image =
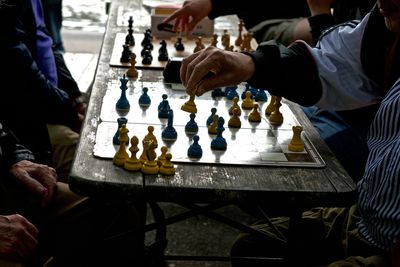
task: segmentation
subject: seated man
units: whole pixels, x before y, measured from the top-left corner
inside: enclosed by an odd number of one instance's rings
[[[54,266],[133,266],[142,263],[143,256],[141,235],[138,227],[138,217],[133,207],[116,202],[109,202],[119,206],[108,205],[102,205],[95,201],[77,195],[69,191],[67,184],[57,182],[57,172],[52,168],[42,164],[35,163],[35,157],[30,151],[18,144],[14,135],[3,128],[0,122],[0,263],[1,267],[12,266],[17,262],[27,266],[41,266],[50,256],[54,257]]]

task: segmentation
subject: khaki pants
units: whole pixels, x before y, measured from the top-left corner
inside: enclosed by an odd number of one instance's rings
[[[350,208],[316,208],[303,213],[300,223],[300,227],[298,234],[300,239],[296,251],[296,255],[302,255],[298,262],[305,262],[307,266],[328,266],[332,267],[345,266],[388,266],[388,255],[371,245],[359,235],[356,223],[359,219],[358,213],[356,204]],[[244,257],[284,257],[288,248],[286,244],[277,240],[277,235],[266,223],[259,223],[252,227],[265,233],[268,237],[264,238],[248,234],[244,234],[240,235],[234,244],[231,251],[231,256]],[[289,222],[289,218],[285,217],[272,218],[272,222],[284,236],[288,236]],[[236,260],[232,262],[232,266],[265,266],[265,262],[259,262]]]
[[[77,145],[79,141],[79,134],[75,132],[70,128],[62,125],[58,125],[48,124],[47,126],[53,151],[52,150],[53,156],[54,167],[56,170],[58,175],[59,181],[64,182],[68,182],[68,179],[76,149]]]

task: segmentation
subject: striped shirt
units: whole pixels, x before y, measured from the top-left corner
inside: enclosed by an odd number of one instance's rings
[[[370,152],[367,163],[365,174],[358,184],[359,196],[358,202],[362,219],[358,225],[361,235],[372,244],[382,249],[389,250],[397,240],[400,240],[400,78],[387,94],[382,103],[371,126],[368,140],[368,144]]]

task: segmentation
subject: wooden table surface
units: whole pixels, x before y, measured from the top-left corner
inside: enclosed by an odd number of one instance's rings
[[[351,204],[355,199],[355,185],[297,105],[293,104],[291,108],[302,126],[307,130],[308,136],[326,163],[326,168],[273,167],[255,166],[213,165],[189,163],[176,164],[177,170],[175,176],[167,179],[161,176],[144,176],[139,172],[132,173],[114,165],[111,160],[100,159],[93,156],[93,150],[97,126],[101,122],[100,118],[101,104],[109,80],[116,80],[127,71],[123,68],[113,68],[109,65],[114,39],[117,33],[125,31],[125,27],[117,27],[118,7],[133,8],[141,14],[146,11],[139,1],[113,0],[110,9],[109,17],[87,112],[70,178],[70,186],[73,191],[86,196],[102,196],[107,197],[112,195],[141,197],[158,201],[181,201],[204,202],[227,201],[240,201],[244,199],[251,199],[268,201],[283,207],[296,205],[300,208],[306,208],[312,206],[339,206]],[[163,82],[162,72],[158,70],[139,70],[139,80],[146,82]],[[134,24],[135,32],[142,33],[149,26]],[[233,23],[232,29],[235,30],[237,24]],[[225,27],[226,23],[222,20],[221,24]]]

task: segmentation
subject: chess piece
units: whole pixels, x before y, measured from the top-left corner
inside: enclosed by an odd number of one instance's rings
[[[235,39],[235,44],[236,46],[240,46],[242,43],[243,42],[242,33],[244,25],[244,23],[242,19],[240,19],[238,25],[238,36],[236,40]]]
[[[225,29],[223,32],[223,35],[221,37],[221,41],[222,45],[226,51],[230,46],[230,36],[228,32],[229,31]]]
[[[167,48],[167,44],[165,40],[161,40],[160,45],[158,59],[160,61],[168,61],[169,57]]]
[[[247,82],[245,85],[245,89],[242,93],[241,95],[241,99],[245,99],[246,95],[246,92],[249,91],[251,92],[251,99],[254,99],[253,94],[250,90],[250,86]]]
[[[255,95],[255,101],[260,102],[264,102],[268,101],[268,97],[265,91],[265,90],[262,89],[258,89],[256,94]]]
[[[150,140],[154,142],[155,143],[157,143],[158,142],[156,138],[156,137],[153,132],[154,132],[154,127],[150,125],[150,126],[147,127],[148,133],[145,135],[144,140],[145,141],[150,141]]]
[[[125,38],[125,44],[130,46],[134,46],[135,44],[135,42],[133,34],[133,30],[131,27],[129,30],[128,28],[128,33],[126,37]]]
[[[160,174],[165,175],[174,175],[176,171],[176,170],[173,163],[171,162],[172,156],[172,154],[171,153],[167,153],[165,157],[166,159],[164,163],[161,165],[159,170]]]
[[[233,103],[231,107],[230,107],[228,111],[229,115],[233,115],[233,110],[236,109],[237,109],[238,116],[242,115],[241,114],[241,109],[239,105],[238,104],[239,99],[238,97],[234,97],[233,99]]]
[[[211,142],[211,149],[216,150],[226,150],[227,148],[227,143],[225,139],[222,135],[222,134],[225,129],[223,126],[225,121],[223,117],[219,117],[218,119],[217,128],[217,135]]]
[[[301,126],[293,126],[292,128],[293,132],[293,136],[288,146],[288,150],[294,152],[302,152],[304,149],[304,144],[301,138],[301,133],[303,129]]]
[[[206,124],[208,127],[213,121],[214,115],[216,115],[217,110],[214,106],[212,109],[211,107],[211,114],[208,118]]]
[[[142,48],[143,47],[147,47],[146,46],[151,50],[153,50],[153,46],[152,42],[153,40],[152,33],[150,29],[147,29],[144,33],[144,37],[141,43]]]
[[[129,16],[128,23],[128,29],[133,29],[133,17],[131,16]]]
[[[269,116],[272,112],[274,109],[274,104],[276,97],[277,96],[271,95],[270,102],[266,108],[265,113],[266,116]]]
[[[149,142],[148,141],[150,140],[146,140],[145,137],[142,141],[142,146],[143,148],[141,156],[140,155],[139,159],[142,164],[145,164],[143,163],[147,160],[146,149],[146,148]]]
[[[158,106],[158,117],[161,118],[168,118],[168,113],[171,108],[170,108],[168,100],[167,101],[168,96],[167,94],[163,94],[162,97],[163,99]]]
[[[136,60],[136,54],[134,53],[132,53],[130,59],[130,65],[131,65],[126,74],[129,78],[137,78],[138,76],[138,72],[135,67],[136,63],[137,63]]]
[[[182,42],[182,38],[180,37],[178,37],[176,42],[174,46],[175,46],[176,51],[183,51],[185,50],[184,46]]]
[[[162,139],[165,141],[175,141],[177,138],[177,133],[174,127],[173,126],[173,116],[174,118],[173,110],[171,109],[169,110],[167,126],[162,132]]]
[[[119,148],[115,154],[113,158],[113,163],[118,166],[124,166],[125,161],[130,157],[126,151],[126,142],[129,141],[128,133],[129,131],[126,127],[125,123],[120,129],[120,133],[119,140],[120,143]]]
[[[251,113],[249,114],[248,119],[251,122],[261,122],[261,115],[258,109],[259,107],[259,106],[256,102],[253,107],[253,109]]]
[[[253,33],[251,32],[247,32],[244,36],[243,41],[240,47],[242,52],[250,52],[254,50],[251,47],[251,42],[253,37]]]
[[[199,137],[200,136],[197,135],[193,136],[193,142],[189,147],[187,153],[188,157],[193,158],[201,158],[202,156],[202,149],[198,142],[199,142]]]
[[[235,96],[236,97],[239,97],[239,95],[237,91],[237,86],[230,86],[228,90],[228,92],[226,92],[226,98],[229,100],[233,100]]]
[[[150,106],[151,102],[150,96],[149,98],[147,91],[148,93],[148,88],[146,87],[145,86],[142,90],[142,94],[139,98],[138,102],[141,107],[146,107]]]
[[[246,96],[244,100],[243,100],[241,105],[242,109],[244,109],[249,110],[253,108],[254,104],[254,103],[251,97],[251,93],[250,91],[246,91]]]
[[[200,36],[198,36],[195,42],[196,44],[195,49],[194,47],[193,53],[195,53],[205,48],[204,44],[202,42],[202,37]]]
[[[158,174],[159,170],[159,167],[157,162],[156,159],[157,156],[155,150],[157,148],[158,144],[150,140],[151,141],[147,141],[146,148],[146,155],[147,159],[144,163],[141,169],[141,171],[145,174],[152,174],[150,175]]]
[[[120,60],[121,63],[129,63],[130,61],[130,57],[132,52],[131,51],[129,45],[125,44],[123,45],[123,49]]]
[[[195,119],[196,116],[195,113],[190,113],[190,119],[185,126],[185,132],[189,134],[196,134],[198,131],[198,126],[194,119]]]
[[[208,133],[211,134],[217,134],[217,125],[219,116],[215,114],[214,116],[213,114],[213,118],[212,122],[208,127]]]
[[[113,144],[115,145],[119,145],[120,143],[119,144],[120,128],[123,126],[121,125],[126,125],[128,120],[126,118],[122,117],[121,117],[117,119],[118,127],[117,131],[116,132],[113,137]],[[128,141],[129,143],[129,140]]]
[[[224,96],[225,96],[225,95],[221,88],[219,87],[214,89],[213,88],[211,95],[213,98]]]
[[[140,160],[136,157],[137,152],[139,151],[138,144],[138,139],[136,136],[132,136],[130,143],[131,143],[129,150],[131,153],[131,154],[130,158],[127,159],[124,164],[124,169],[131,171],[137,171],[141,170],[142,166],[142,164]]]
[[[147,49],[148,51],[149,49],[151,55],[152,48],[149,44],[145,44],[142,48],[141,53],[141,57],[144,57]]]
[[[184,103],[181,107],[181,110],[191,113],[197,113],[197,110],[196,105],[194,101],[195,95],[193,94],[194,95],[190,95],[190,97],[188,101]]]
[[[212,46],[217,47],[218,39],[218,35],[216,34],[214,34],[211,41],[211,45],[209,46]]]
[[[239,108],[234,108],[232,111],[232,115],[228,122],[228,127],[233,128],[239,128],[241,127],[241,123],[239,115]]]
[[[157,161],[157,162],[159,166],[163,166],[161,165],[165,162],[166,158],[166,155],[168,151],[168,147],[166,146],[162,146],[160,150],[161,150],[161,154],[158,156]]]
[[[145,49],[144,52],[142,62],[143,65],[151,65],[153,58],[151,54],[151,50]]]
[[[273,107],[274,107],[274,109],[271,113],[268,118],[271,124],[275,125],[282,124],[283,122],[283,117],[279,110],[282,104],[280,103],[281,99],[281,97],[276,96]]]
[[[129,80],[126,78],[125,73],[121,79],[120,77],[120,83],[121,83],[120,87],[121,91],[121,95],[116,104],[116,109],[117,113],[121,116],[124,116],[129,112],[130,108],[130,104],[126,96],[127,84]]]

